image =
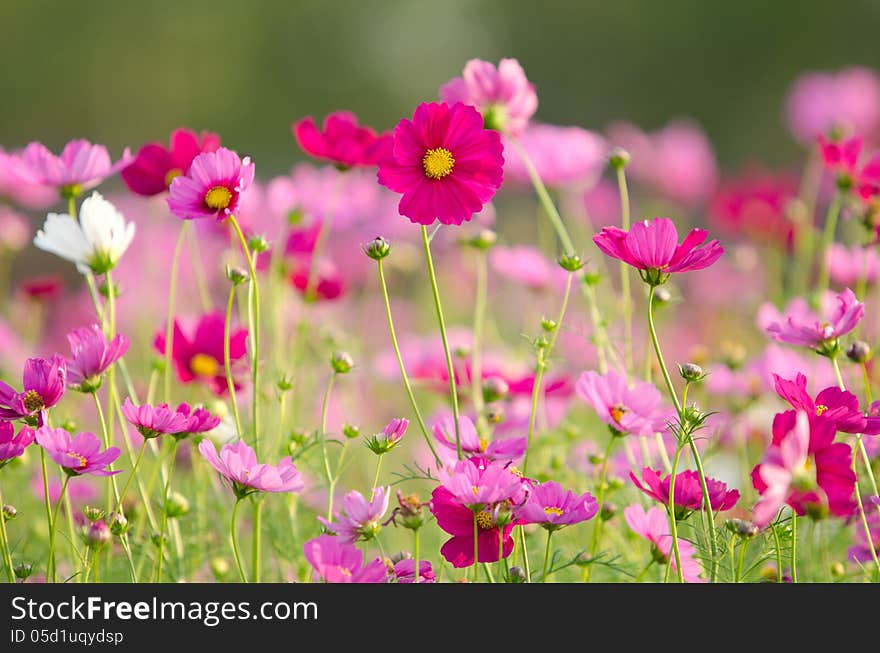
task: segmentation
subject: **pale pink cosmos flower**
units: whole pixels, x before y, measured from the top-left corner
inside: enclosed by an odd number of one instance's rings
[[[102,145],[95,145],[84,139],[69,141],[59,155],[55,155],[45,146],[38,142],[31,142],[26,146],[21,155],[22,160],[38,183],[54,188],[65,197],[75,197],[85,191],[95,187],[133,162],[133,158],[129,149],[125,148],[122,156],[114,165],[106,147]]]
[[[878,278],[878,270],[880,270],[880,259],[874,247],[862,247],[857,245],[849,248],[839,243],[833,243],[827,253],[827,262],[830,278],[837,283],[845,287],[855,287],[862,279],[868,283],[875,283]]]
[[[627,523],[634,532],[646,539],[652,544],[652,554],[664,564],[671,559],[672,570],[678,572],[672,545],[672,538],[669,534],[669,518],[663,509],[655,506],[646,511],[638,504],[634,504],[627,507],[624,511],[624,516]],[[699,575],[701,571],[700,564],[695,558],[696,549],[692,543],[679,537],[678,542],[679,555],[683,577],[686,582],[696,583],[703,582]]]
[[[101,452],[101,441],[91,432],[82,432],[73,437],[69,432],[61,428],[54,428],[44,425],[37,430],[35,436],[37,443],[42,447],[55,463],[62,467],[65,472],[72,476],[90,474],[96,476],[109,476],[117,474],[122,470],[111,471],[107,469],[119,456],[121,452],[118,447],[110,447]]]
[[[462,76],[454,78],[441,87],[439,93],[440,99],[450,105],[459,102],[473,106],[478,109],[483,116],[488,127],[516,136],[522,133],[538,106],[538,98],[533,84],[529,82],[522,67],[516,59],[503,58],[496,67],[493,63],[478,59],[471,59],[465,65]]]
[[[570,184],[578,184],[589,187],[597,181],[608,159],[609,146],[602,136],[577,126],[559,126],[535,123],[527,127],[520,137],[519,142],[534,165],[541,179],[546,185],[555,187]],[[531,179],[524,162],[517,152],[505,142],[505,151],[512,153],[505,157],[505,176],[525,184],[531,183]]]
[[[780,321],[771,321],[766,327],[766,332],[777,341],[789,344],[810,347],[818,351],[823,350],[840,337],[852,331],[865,315],[865,305],[857,300],[852,290],[847,287],[844,291],[832,297],[830,302],[824,297],[819,313],[815,313],[804,305],[789,306],[789,310]]]
[[[873,136],[880,125],[880,77],[872,70],[860,67],[848,67],[835,72],[810,72],[799,77],[791,86],[785,105],[785,116],[790,130],[797,140],[810,145],[817,136],[836,128],[867,136]]]
[[[672,412],[664,406],[661,393],[654,385],[646,382],[636,382],[632,388],[628,387],[626,376],[611,370],[603,375],[593,371],[589,371],[581,374],[576,384],[576,393],[594,408],[601,420],[620,433],[646,436],[666,430],[667,422],[672,418]]]
[[[508,462],[520,459],[525,453],[527,442],[526,437],[519,437],[503,439],[497,439],[490,441],[480,437],[473,422],[469,417],[462,415],[458,419],[459,427],[459,440],[462,452],[469,455],[478,455],[488,459]],[[454,419],[450,414],[436,421],[432,429],[434,437],[445,448],[440,450],[439,455],[452,466],[457,461],[453,454],[458,451],[455,439],[455,424]]]
[[[242,441],[224,445],[218,455],[214,444],[206,437],[199,445],[199,450],[208,462],[225,478],[231,482],[234,493],[239,498],[255,492],[299,492],[304,486],[301,476],[289,456],[282,459],[277,466],[258,463],[254,450]]]
[[[224,147],[220,147],[215,151],[202,153],[194,158],[187,173],[174,178],[169,189],[170,193],[167,199],[168,207],[175,216],[184,220],[204,218],[215,218],[220,222],[237,211],[240,196],[253,181],[255,168],[249,157],[240,158],[237,153]]]
[[[317,574],[326,583],[382,583],[387,582],[387,569],[383,560],[377,557],[365,566],[363,562],[363,553],[352,544],[340,538],[325,534],[307,541],[304,545],[304,555]]]
[[[67,360],[67,382],[68,386],[83,392],[95,392],[101,384],[101,377],[105,371],[125,354],[129,346],[129,339],[124,335],[118,334],[109,342],[98,324],[93,324],[87,327],[82,327],[72,330],[67,336],[73,358]]]
[[[0,196],[9,199],[15,204],[25,208],[39,210],[47,209],[56,203],[59,198],[57,190],[41,184],[29,166],[22,160],[20,152],[7,152],[0,147]]]
[[[497,245],[489,251],[489,262],[495,272],[513,281],[533,290],[551,290],[555,292],[560,292],[564,289],[568,273],[555,263],[547,259],[539,249],[525,245],[506,246]]]
[[[569,490],[564,490],[560,484],[554,481],[548,481],[533,486],[526,501],[516,512],[516,518],[524,523],[533,524],[539,524],[544,528],[551,531],[560,529],[566,526],[586,521],[594,517],[598,511],[598,502],[589,492],[579,495]]]
[[[357,491],[352,491],[345,495],[343,502],[343,514],[337,513],[334,521],[330,521],[321,516],[317,517],[328,531],[349,542],[354,542],[360,539],[369,540],[377,535],[381,527],[381,521],[388,508],[390,496],[390,487],[376,487],[373,491],[372,499],[368,500]]]

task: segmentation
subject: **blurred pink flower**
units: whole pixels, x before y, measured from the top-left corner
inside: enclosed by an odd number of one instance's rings
[[[593,185],[600,176],[608,158],[608,146],[604,138],[595,133],[576,126],[567,127],[536,123],[529,126],[522,134],[519,141],[534,165],[542,181],[549,186],[559,186],[568,184]],[[505,176],[525,184],[531,183],[527,169],[518,152],[505,141]]]
[[[93,188],[131,163],[132,157],[129,149],[125,148],[122,156],[114,165],[106,148],[102,145],[95,145],[83,139],[67,142],[60,155],[55,155],[45,146],[38,142],[30,142],[21,153],[21,160],[26,166],[37,183],[54,188],[65,197],[75,197]]]
[[[534,290],[548,290],[561,293],[565,286],[568,273],[553,261],[547,259],[539,249],[526,245],[505,246],[497,245],[489,251],[489,262],[495,272],[508,279]]]
[[[214,133],[205,131],[198,133],[183,127],[175,130],[171,133],[168,146],[158,142],[149,142],[141,147],[130,164],[121,170],[120,176],[131,191],[140,195],[151,196],[167,191],[174,178],[188,173],[191,163],[199,153],[216,151],[220,145],[220,137]]]
[[[864,303],[858,302],[852,290],[848,288],[836,295],[826,293],[823,297],[819,313],[813,312],[804,302],[795,300],[791,302],[785,314],[772,315],[772,304],[770,310],[763,306],[761,310],[767,317],[765,331],[775,340],[789,344],[809,347],[814,349],[821,350],[855,328],[864,316],[865,308]]]
[[[672,538],[669,534],[669,519],[666,513],[662,508],[655,506],[646,511],[638,504],[633,504],[624,509],[624,516],[627,523],[632,530],[652,544],[652,554],[664,564],[669,560],[673,570],[677,571],[677,567],[674,554],[672,550]],[[699,562],[694,558],[696,550],[692,543],[679,537],[678,546],[683,579],[687,582],[695,583],[703,582],[699,576],[701,570]]]
[[[57,203],[60,198],[57,190],[41,183],[35,173],[24,162],[21,157],[21,152],[7,152],[0,148],[0,196],[9,199],[15,204],[25,208],[39,210],[47,209]]]
[[[32,229],[28,218],[9,207],[5,206],[0,206],[0,250],[5,250],[11,252],[16,252],[25,248],[31,239]]]
[[[856,287],[861,279],[869,283],[875,283],[878,278],[878,271],[880,271],[880,257],[873,247],[864,247],[857,245],[849,248],[839,243],[833,243],[827,253],[827,262],[831,279],[844,287]]]
[[[308,154],[316,158],[328,160],[341,167],[348,168],[356,166],[375,166],[381,159],[391,155],[391,135],[387,133],[378,135],[372,128],[359,125],[357,118],[352,112],[340,111],[326,115],[321,131],[317,127],[313,118],[308,116],[293,124],[292,131],[300,147]]]

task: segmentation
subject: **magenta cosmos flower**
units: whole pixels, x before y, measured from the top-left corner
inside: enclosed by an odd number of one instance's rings
[[[704,230],[696,228],[692,229],[682,243],[678,244],[678,234],[674,223],[668,218],[655,218],[634,223],[629,232],[613,226],[606,226],[592,238],[598,248],[607,255],[622,261],[638,269],[643,279],[652,285],[658,285],[665,282],[670,274],[702,269],[710,266],[723,254],[724,249],[716,239],[701,247],[697,247],[706,240],[708,233]]]
[[[63,197],[75,197],[88,190],[97,186],[104,180],[119,171],[130,163],[132,159],[129,149],[125,149],[121,158],[114,165],[106,148],[102,145],[95,145],[84,139],[67,142],[60,155],[55,155],[40,142],[33,142],[27,145],[21,155],[21,159],[30,170],[33,176],[40,184],[56,188]]]
[[[466,416],[459,416],[459,436],[462,453],[481,456],[487,459],[501,461],[512,461],[520,459],[524,455],[527,445],[527,439],[523,437],[510,438],[494,440],[490,442],[480,437],[472,420]],[[447,416],[437,421],[433,426],[433,434],[436,440],[451,452],[457,452],[457,447],[455,439],[455,424],[452,416]]]
[[[415,560],[409,558],[405,558],[394,564],[394,575],[396,582],[405,584],[414,582],[415,578]],[[434,583],[436,578],[430,561],[422,560],[419,563],[419,583]]]
[[[16,436],[14,424],[8,421],[0,421],[0,469],[13,459],[22,455],[24,451],[35,439],[35,434],[33,430],[26,426],[22,426],[18,434]]]
[[[98,324],[92,325],[75,329],[66,335],[71,349],[72,359],[67,360],[67,383],[69,387],[84,392],[94,392],[100,387],[103,373],[127,352],[129,345],[128,337],[118,334],[109,342]]]
[[[677,474],[675,478],[674,501],[676,519],[685,519],[692,511],[701,510],[703,503],[703,494],[699,476],[694,470],[687,470]],[[632,471],[630,475],[632,482],[643,492],[663,505],[668,507],[671,475],[661,476],[659,471],[646,467],[642,471],[641,481]],[[726,483],[706,477],[706,481],[712,512],[724,511],[733,508],[741,496],[737,489],[728,490]]]
[[[774,173],[761,170],[748,170],[737,177],[724,181],[712,200],[709,209],[709,217],[713,225],[727,232],[759,240],[769,239],[786,248],[793,246],[795,224],[788,218],[787,207],[797,194],[797,179],[787,173]]]
[[[351,112],[341,111],[329,114],[324,121],[322,130],[318,129],[313,118],[308,116],[293,125],[292,131],[300,147],[308,154],[317,158],[331,161],[341,168],[376,165],[381,160],[391,154],[391,135],[386,133],[378,135],[373,129],[359,125],[357,117]]]
[[[316,538],[307,541],[304,545],[304,553],[306,558],[320,578],[326,583],[387,583],[387,568],[383,560],[377,557],[365,566],[363,562],[363,553],[352,544],[339,538],[324,534]]]
[[[438,219],[441,223],[457,225],[469,220],[489,202],[503,182],[503,149],[498,132],[484,129],[482,117],[474,108],[460,103],[452,105],[423,102],[416,108],[412,120],[402,119],[394,130],[391,157],[379,162],[378,182],[393,191],[402,194],[398,208],[399,213],[415,223],[429,225]]]
[[[595,498],[588,493],[578,495],[569,490],[564,490],[558,482],[548,481],[533,486],[526,501],[516,512],[518,522],[524,523],[537,524],[548,530],[557,530],[566,526],[586,521],[594,517],[598,510],[598,504]]]
[[[441,100],[451,105],[458,102],[475,107],[482,114],[486,127],[516,136],[523,132],[538,106],[538,98],[533,84],[529,82],[522,67],[516,59],[505,58],[500,61],[497,67],[492,63],[477,59],[468,60],[464,68],[462,77],[454,78],[440,88],[439,95]]]
[[[670,560],[673,571],[678,572],[674,553],[672,549],[672,538],[669,534],[669,520],[664,510],[655,506],[646,511],[638,504],[634,504],[627,507],[624,511],[624,516],[627,523],[634,532],[646,539],[652,544],[652,554],[655,560],[664,565]],[[692,543],[679,537],[678,542],[679,555],[684,582],[698,583],[703,581],[699,576],[701,571],[700,564],[694,557],[696,550]]]
[[[856,505],[853,499],[856,477],[852,467],[852,451],[848,443],[833,442],[836,431],[831,420],[811,420],[805,411],[779,413],[773,420],[773,442],[765,453],[761,463],[754,468],[751,475],[754,487],[762,496],[752,511],[755,523],[763,528],[771,521],[783,505],[787,504],[799,515],[809,514],[819,519],[830,513],[845,519],[853,514]]]
[[[602,376],[593,370],[581,374],[575,386],[578,396],[591,405],[601,420],[607,424],[615,431],[622,434],[649,435],[664,431],[672,412],[664,407],[662,395],[654,385],[646,382],[636,382],[632,388],[628,387],[626,377],[611,370]]]
[[[809,347],[824,355],[832,356],[839,353],[839,338],[854,330],[865,314],[865,305],[857,300],[852,290],[846,288],[838,295],[823,299],[819,314],[814,313],[804,305],[795,310],[790,310],[781,321],[771,322],[766,328],[766,332],[777,341],[789,344]]]
[[[55,463],[62,467],[67,474],[74,476],[90,474],[96,476],[109,476],[120,473],[121,470],[112,471],[105,469],[118,458],[121,452],[119,448],[113,446],[101,452],[101,443],[98,437],[89,432],[82,432],[73,437],[67,430],[60,428],[54,428],[44,425],[37,430],[35,436],[37,442],[49,455]]]
[[[806,412],[812,422],[821,420],[830,422],[835,430],[855,434],[859,433],[873,435],[880,433],[880,417],[866,414],[860,410],[858,399],[853,393],[841,389],[837,386],[830,386],[818,393],[814,400],[807,391],[807,378],[799,372],[794,381],[782,378],[774,373],[773,377],[777,394],[788,402],[794,409]],[[774,432],[773,444],[778,444],[777,435],[782,436]]]
[[[393,418],[385,427],[382,432],[374,435],[366,441],[366,446],[377,455],[381,455],[391,450],[401,442],[406,432],[409,425],[409,420],[402,418]]]
[[[242,441],[224,445],[218,455],[214,444],[206,437],[199,445],[199,450],[208,462],[225,478],[231,482],[234,493],[239,499],[254,492],[297,492],[303,489],[305,483],[289,456],[282,459],[277,466],[258,463],[253,449]]]
[[[42,412],[58,403],[65,392],[67,373],[66,362],[60,356],[54,355],[50,358],[30,358],[26,360],[23,373],[23,392],[17,392],[7,384],[0,380],[0,419],[12,420],[31,417],[38,413],[38,423],[42,426]]]
[[[481,510],[487,506],[491,506],[501,502],[512,501],[518,504],[524,498],[521,478],[512,473],[505,464],[480,457],[474,457],[456,461],[454,465],[441,467],[438,471],[439,480],[455,499],[472,510]]]
[[[372,500],[368,500],[356,491],[352,491],[345,495],[343,502],[344,514],[336,513],[333,523],[319,515],[318,519],[326,528],[330,532],[349,542],[354,542],[359,539],[369,540],[377,535],[381,527],[381,520],[387,511],[390,497],[390,487],[378,487],[374,489]]]
[[[203,382],[218,396],[228,392],[228,384],[225,376],[223,351],[225,318],[221,312],[214,312],[201,317],[191,334],[186,333],[175,318],[173,334],[172,359],[179,379],[182,383]],[[237,371],[238,363],[247,355],[247,328],[236,328],[231,331],[229,340],[230,358],[234,376]],[[161,331],[155,335],[154,347],[161,354],[165,354],[165,332]],[[237,390],[240,386],[236,380],[235,385]]]
[[[152,196],[167,191],[174,178],[187,173],[193,160],[201,153],[216,151],[220,146],[220,138],[216,133],[204,131],[200,134],[185,128],[179,128],[171,133],[168,146],[158,142],[148,142],[139,149],[132,163],[123,169],[120,174],[127,187],[134,193],[145,196]]]
[[[167,201],[170,210],[176,217],[186,220],[205,218],[215,218],[220,221],[235,213],[238,208],[240,196],[253,181],[255,168],[249,157],[240,160],[239,154],[221,146],[214,152],[204,152],[193,159],[188,171],[185,175],[179,175],[172,180]]]
[[[152,438],[165,434],[181,438],[191,434],[202,433],[213,429],[220,423],[220,419],[203,408],[192,408],[188,403],[181,403],[176,409],[172,409],[166,404],[134,406],[130,398],[126,398],[122,408],[123,415],[129,423],[133,425],[144,438]]]

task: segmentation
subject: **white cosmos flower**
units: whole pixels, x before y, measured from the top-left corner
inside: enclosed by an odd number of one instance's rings
[[[81,203],[79,221],[67,214],[48,213],[42,229],[38,231],[34,239],[34,246],[57,255],[76,264],[78,270],[84,274],[90,271],[96,274],[103,274],[113,269],[130,244],[135,234],[135,224],[125,222],[121,213],[96,190]]]

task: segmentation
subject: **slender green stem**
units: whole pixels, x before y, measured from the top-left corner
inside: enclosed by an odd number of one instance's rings
[[[329,401],[332,389],[336,376],[336,371],[331,373],[323,399],[321,412],[320,435],[322,458],[328,492],[328,498],[327,519],[332,521],[333,497],[333,476],[330,469],[329,459],[327,455],[326,442],[327,433],[326,426]]]
[[[436,464],[440,465],[440,459],[435,449],[416,401],[405,367],[400,351],[393,322],[388,291],[384,275],[382,260],[378,260],[378,275],[384,301],[386,315],[393,348],[401,374],[405,389],[418,424],[426,442],[435,460]]]
[[[541,579],[541,583],[546,583],[547,573],[549,564],[550,556],[550,549],[551,539],[553,531],[551,529],[547,529],[547,534],[543,566]]]
[[[371,489],[371,501],[375,493],[375,490],[378,485],[378,483],[383,454],[379,454],[377,457],[377,461],[376,470],[374,478]]]
[[[2,546],[2,550],[3,562],[5,567],[8,580],[11,584],[15,582],[15,578],[11,556],[9,548],[9,543],[6,525],[6,519],[3,510],[4,502],[3,504],[2,492],[0,492],[0,546]]]
[[[263,496],[258,496],[254,505],[252,535],[252,576],[253,582],[258,583],[261,581],[261,527],[263,503]]]
[[[547,364],[547,359],[551,354],[558,337],[568,304],[572,282],[574,274],[570,272],[567,277],[561,308],[556,321],[556,326],[547,347],[540,349],[538,353],[536,374],[533,386],[527,436],[527,445],[523,463],[523,474],[526,474],[533,435],[534,435],[538,404],[541,390],[543,377]]]
[[[747,550],[748,540],[743,540],[739,543],[740,548],[736,572],[734,582],[737,583],[741,582],[742,578],[742,572],[744,563],[746,548]]]
[[[164,390],[163,396],[166,403],[171,403],[172,356],[174,335],[174,316],[177,290],[179,261],[189,222],[184,221],[180,230],[172,258],[168,299],[168,313],[166,322],[165,341],[163,386]]]
[[[45,448],[39,447],[40,452],[44,497],[44,503],[47,521],[47,526],[51,535],[52,523],[52,511],[49,490],[48,474],[46,462]],[[53,556],[49,556],[47,563],[47,567],[46,576],[47,580],[52,577],[54,560]]]
[[[476,287],[474,309],[473,336],[473,345],[471,355],[471,383],[472,401],[476,415],[477,429],[478,433],[482,435],[486,427],[486,421],[483,413],[484,407],[482,388],[482,342],[485,318],[487,286],[487,255],[486,250],[480,249],[477,254],[476,275]]]
[[[684,583],[683,571],[680,556],[677,528],[677,519],[675,511],[675,486],[676,476],[681,454],[683,448],[680,442],[676,448],[676,452],[674,458],[670,475],[668,507],[672,542],[672,547],[679,583]]]
[[[842,202],[842,194],[837,192],[829,206],[826,217],[819,263],[819,275],[816,288],[817,295],[815,300],[818,304],[822,292],[828,288],[829,284],[829,275],[828,252],[834,241],[835,233]]]
[[[237,498],[232,511],[230,529],[230,538],[234,556],[239,574],[242,582],[247,583],[247,578],[241,561],[241,557],[237,540],[236,523],[237,514],[239,506],[242,502],[242,498]]]
[[[179,440],[175,439],[172,443],[169,458],[168,470],[163,494],[162,515],[158,544],[156,579],[157,583],[162,582],[162,573],[164,558],[164,550],[165,536],[167,528],[168,510],[168,503],[170,492],[172,474]]]
[[[97,393],[91,393],[95,404],[102,432],[104,447],[106,449],[110,447],[110,441],[107,423],[101,403]],[[110,475],[107,484],[108,494],[107,511],[109,512],[110,508],[113,504],[113,500],[119,501],[119,495],[115,480],[115,475]]]
[[[419,529],[417,528],[413,530],[414,536],[414,583],[420,583],[420,566]]]
[[[224,367],[228,390],[237,434],[239,438],[245,438],[242,426],[237,400],[236,390],[231,367],[231,347],[230,342],[231,324],[236,288],[234,282],[230,287],[225,315],[224,326],[224,338],[223,345]]]
[[[531,574],[527,548],[526,543],[525,531],[524,527],[519,526],[521,548],[523,553],[523,564],[527,583],[531,583]]]
[[[640,583],[643,579],[646,574],[654,563],[653,556],[647,564],[637,576],[634,581],[636,583]]]
[[[460,437],[459,411],[455,373],[450,348],[448,342],[446,328],[433,261],[431,254],[429,237],[426,226],[422,225],[421,230],[425,257],[431,284],[435,308],[438,320],[448,373],[455,431],[456,450],[458,459],[462,459],[462,453]]]
[[[123,488],[118,497],[116,506],[113,512],[116,514],[122,515],[121,511],[123,503],[131,482],[135,476],[140,463],[145,451],[147,444],[147,439],[145,438],[141,446],[136,460]]]
[[[797,552],[797,521],[798,517],[796,513],[792,510],[791,525],[792,536],[791,553],[792,575],[792,583],[798,583]]]
[[[777,529],[775,524],[771,523],[770,526],[774,538],[775,544],[776,559],[777,567],[777,583],[781,584],[783,579],[782,556],[782,549]]]
[[[57,567],[55,561],[55,535],[57,524],[57,520],[60,507],[63,502],[68,483],[70,479],[70,475],[65,474],[65,477],[61,487],[60,495],[52,515],[49,534],[49,559],[52,569],[51,582],[57,582]]]
[[[633,372],[634,368],[633,355],[632,318],[633,310],[630,286],[630,266],[621,260],[620,264],[621,290],[623,302],[623,313],[625,329],[624,334],[624,351],[625,367],[628,378]],[[616,174],[620,198],[622,222],[621,227],[624,231],[628,231],[630,227],[630,205],[628,189],[624,165],[620,165],[616,170]]]
[[[600,539],[603,522],[601,513],[605,495],[608,464],[612,448],[618,436],[612,434],[606,447],[603,458],[598,488],[596,493],[598,509],[599,511],[595,518],[594,526],[591,539],[590,552],[590,563],[584,569],[583,578],[584,582],[588,582],[591,576],[592,564],[597,552]]]
[[[478,582],[478,557],[479,553],[478,542],[479,533],[477,516],[479,511],[473,509],[473,539],[474,543],[473,552],[474,556],[473,569],[473,582]]]

